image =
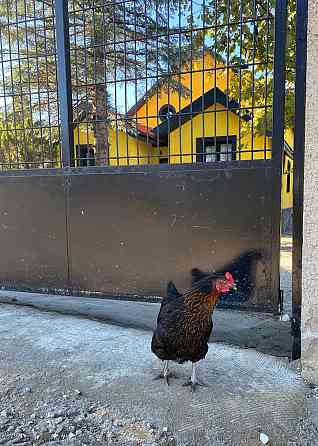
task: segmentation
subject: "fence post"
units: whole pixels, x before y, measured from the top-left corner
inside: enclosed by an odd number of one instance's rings
[[[294,147],[293,206],[293,258],[292,262],[293,268],[292,303],[293,315],[292,322],[293,342],[292,359],[298,359],[301,355],[301,330],[300,330],[302,295],[302,255],[303,233],[303,210],[304,188],[304,156],[305,134],[305,117],[306,95],[306,73],[307,51],[307,32],[308,10],[308,0],[297,0],[296,31],[296,70],[295,93],[295,124]]]
[[[281,195],[282,173],[282,160],[284,145],[284,124],[285,96],[285,64],[286,48],[287,26],[287,0],[276,0],[275,14],[274,51],[274,75],[273,98],[273,120],[272,143],[272,157],[274,177],[273,194],[273,219],[272,250],[273,255],[272,260],[273,294],[277,297],[277,306],[278,306],[280,290],[280,248],[281,226]]]
[[[61,155],[62,167],[74,166],[74,143],[73,120],[72,97],[71,72],[70,53],[69,25],[68,8],[68,0],[55,0],[55,13],[56,33],[57,55],[58,90],[61,139]]]

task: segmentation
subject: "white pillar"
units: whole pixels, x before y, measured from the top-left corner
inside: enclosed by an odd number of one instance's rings
[[[307,75],[306,110],[306,132],[304,178],[304,234],[303,257],[302,302],[302,358],[303,376],[312,382],[318,384],[318,0],[309,0],[308,20]]]

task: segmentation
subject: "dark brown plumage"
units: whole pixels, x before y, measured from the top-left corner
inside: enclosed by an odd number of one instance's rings
[[[229,273],[223,274],[207,274],[197,269],[191,270],[192,278],[192,287],[182,294],[179,293],[173,283],[169,282],[167,289],[167,295],[163,299],[157,321],[157,326],[154,332],[151,345],[152,352],[161,360],[166,361],[175,361],[179,363],[183,363],[190,360],[193,364],[193,371],[191,379],[187,384],[191,384],[193,390],[199,383],[195,375],[195,363],[205,358],[208,351],[208,342],[213,326],[211,317],[215,306],[221,294],[230,290],[234,284],[234,280]],[[168,363],[166,362],[162,376],[169,383],[168,379],[169,375],[168,367]]]

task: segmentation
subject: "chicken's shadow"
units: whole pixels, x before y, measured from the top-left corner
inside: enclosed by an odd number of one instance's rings
[[[264,257],[261,251],[255,250],[249,250],[240,255],[215,272],[221,273],[230,272],[234,277],[236,285],[236,290],[233,289],[229,292],[222,295],[219,301],[219,304],[228,304],[232,302],[244,302],[248,301],[255,288],[257,279],[257,265]]]

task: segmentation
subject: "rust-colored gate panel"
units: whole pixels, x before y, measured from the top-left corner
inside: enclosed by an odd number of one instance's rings
[[[104,294],[156,296],[163,295],[168,280],[173,279],[181,289],[189,286],[189,270],[194,267],[219,270],[225,268],[231,270],[238,280],[238,293],[227,296],[222,303],[233,306],[275,311],[278,304],[278,294],[273,288],[271,273],[272,251],[271,241],[272,221],[272,183],[270,161],[230,163],[223,165],[202,167],[184,166],[162,169],[153,168],[151,172],[134,169],[120,173],[116,170],[106,170],[102,173],[74,174],[70,176],[69,197],[69,233],[71,260],[70,269],[71,287],[76,290],[98,291]]]
[[[67,286],[68,270],[67,257],[66,222],[65,189],[63,175],[50,175],[46,174],[42,176],[34,172],[32,175],[5,175],[0,177],[0,244],[1,248],[0,265],[0,281],[2,286],[16,289],[50,291],[65,290]]]

